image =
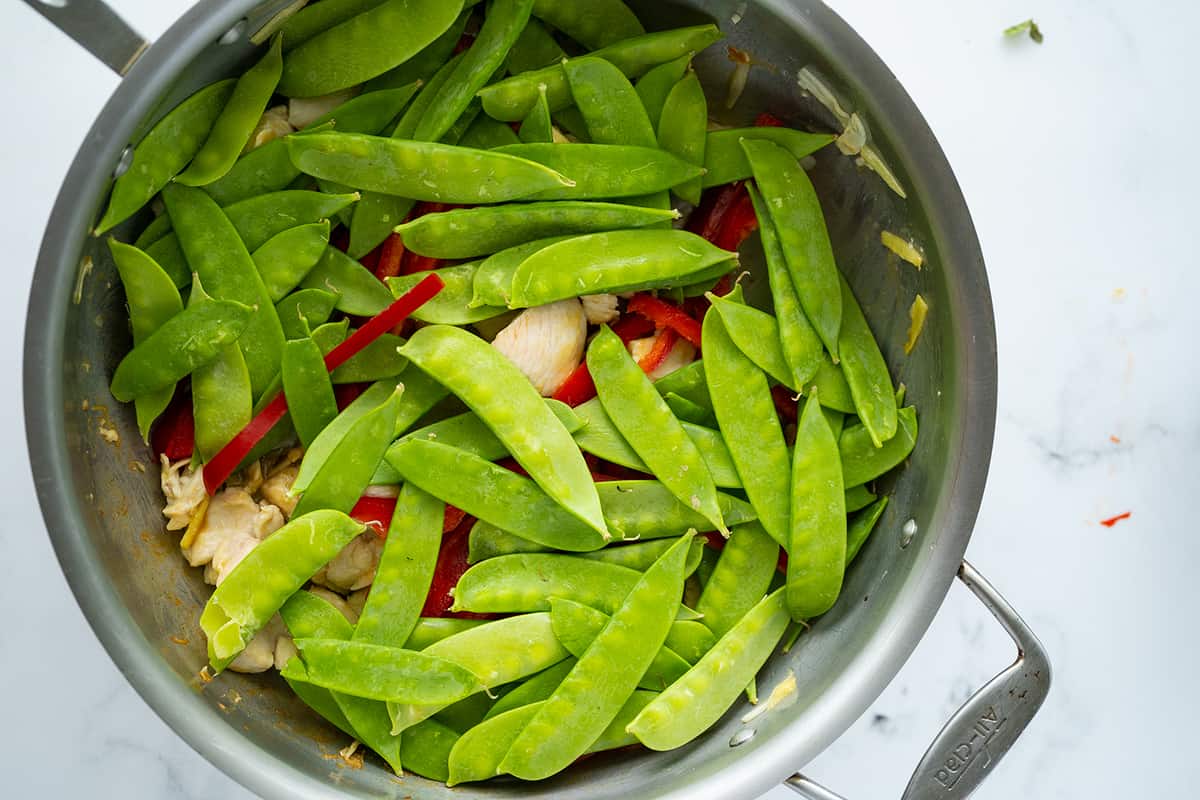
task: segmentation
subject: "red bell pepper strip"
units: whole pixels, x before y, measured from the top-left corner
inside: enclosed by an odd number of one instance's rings
[[[758,115],[754,122],[754,127],[785,127],[785,123],[779,118],[768,112],[763,112]]]
[[[443,533],[448,533],[458,527],[466,516],[465,511],[451,505],[447,504],[445,508],[443,527]]]
[[[349,232],[346,227],[338,225],[332,230],[329,241],[330,245],[343,252],[347,252],[349,245]]]
[[[640,315],[654,322],[656,327],[671,329],[697,347],[701,347],[701,325],[678,306],[646,293],[639,293],[630,299],[627,306],[628,312]]]
[[[369,384],[365,383],[350,383],[346,384],[339,384],[334,386],[335,399],[339,412],[343,410],[352,403],[368,388]]]
[[[1106,527],[1111,528],[1115,526],[1118,522],[1128,519],[1132,516],[1132,511],[1127,511],[1107,519],[1101,520],[1100,524]]]
[[[652,320],[645,316],[639,315],[627,315],[615,322],[611,327],[612,331],[627,345],[632,341],[652,334],[657,327]]]
[[[552,398],[573,407],[580,405],[596,396],[596,389],[585,361],[580,364],[555,391]]]
[[[659,333],[653,346],[649,352],[638,361],[638,366],[648,375],[654,372],[667,358],[679,339],[679,334],[672,328],[664,328]]]
[[[381,246],[377,264],[373,272],[379,280],[384,281],[390,277],[395,277],[401,274],[402,261],[406,251],[401,237],[393,232],[384,242]]]
[[[719,187],[715,187],[705,192],[700,205],[692,215],[687,224],[688,230],[715,244],[720,231],[723,218],[736,201],[739,193],[743,191],[742,182],[736,182]]]
[[[351,358],[384,333],[392,329],[444,288],[444,281],[436,275],[430,275],[357,330],[325,357],[326,369],[331,372]],[[211,496],[225,481],[258,443],[287,412],[287,403],[284,395],[282,391],[204,466],[204,478],[206,489]]]
[[[797,421],[798,417],[798,401],[789,389],[781,385],[777,385],[771,388],[772,399],[776,407],[777,412],[784,421],[793,423]]]
[[[716,238],[714,242],[720,248],[736,252],[744,241],[758,229],[758,220],[748,193],[742,185],[739,192],[721,220]]]
[[[430,272],[436,270],[445,264],[441,259],[425,256],[421,256],[411,251],[407,251],[404,256],[400,270],[400,274],[405,275],[410,275],[422,272]]]
[[[384,538],[390,526],[397,502],[396,498],[363,496],[359,500],[349,514],[350,517],[372,528],[380,538]]]
[[[490,619],[492,615],[467,612],[449,612],[454,602],[450,592],[470,566],[468,562],[469,544],[469,533],[475,519],[467,515],[454,530],[443,536],[431,585],[421,612],[421,616],[430,617],[448,617],[478,619]]]
[[[165,455],[173,462],[191,457],[194,450],[194,420],[190,395],[180,390],[175,396],[164,413],[155,426],[151,436],[151,443],[154,451],[161,455]]]

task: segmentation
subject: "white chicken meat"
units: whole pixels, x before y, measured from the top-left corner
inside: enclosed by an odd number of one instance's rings
[[[283,514],[272,504],[259,504],[244,489],[235,487],[223,490],[212,498],[196,537],[182,552],[191,566],[206,566],[205,581],[218,586],[239,562],[266,537],[284,525]]]
[[[369,585],[373,582],[383,548],[384,541],[373,530],[369,530],[354,539],[336,556],[311,579],[313,583],[344,593],[356,591]]]
[[[353,87],[344,90],[321,96],[305,98],[290,98],[288,106],[288,121],[292,127],[298,130],[309,125],[320,117],[356,96],[360,92],[360,87]]]
[[[527,309],[496,336],[493,346],[517,366],[543,396],[551,396],[580,364],[586,343],[587,321],[582,303],[578,299],[570,298],[546,305]]]
[[[278,470],[265,479],[260,488],[261,495],[267,502],[279,508],[286,518],[290,518],[300,498],[291,494],[290,490],[298,475],[299,467],[295,465],[291,465]]]
[[[619,317],[618,302],[617,296],[612,294],[585,295],[581,298],[587,322],[592,325],[598,325],[614,321]]]
[[[281,138],[293,132],[294,128],[289,121],[289,111],[287,106],[280,105],[267,109],[260,118],[243,149],[243,153],[247,153],[276,139]]]
[[[250,641],[238,656],[229,664],[228,669],[241,673],[261,673],[277,665],[277,652],[289,659],[291,654],[287,652],[288,644],[293,647],[290,636],[280,616],[276,614],[268,622]],[[286,645],[280,645],[286,640]]]
[[[163,513],[167,518],[167,530],[181,530],[187,527],[207,497],[202,470],[192,468],[190,460],[186,459],[172,464],[165,454],[161,456],[161,470],[160,483],[165,499]]]
[[[651,380],[657,380],[689,364],[695,360],[696,351],[694,346],[685,339],[677,339],[674,345],[662,362],[647,374]],[[662,332],[653,336],[634,340],[630,342],[629,347],[632,357],[635,361],[639,361],[651,352]]]

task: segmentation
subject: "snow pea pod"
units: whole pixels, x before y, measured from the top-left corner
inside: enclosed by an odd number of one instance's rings
[[[464,8],[454,23],[432,42],[411,58],[390,70],[364,83],[364,91],[370,92],[402,86],[418,81],[427,84],[433,76],[452,57],[472,14],[471,8]]]
[[[552,113],[552,118],[556,126],[576,142],[591,143],[591,139],[583,117],[577,108],[571,106]]]
[[[431,110],[436,96],[448,81],[465,56],[465,53],[460,53],[450,58],[433,73],[412,104],[407,108],[390,135],[393,139],[414,139],[416,131],[422,120]]]
[[[169,215],[162,213],[156,217],[147,225],[133,242],[133,246],[139,249],[144,250],[172,230]]]
[[[683,745],[700,735],[719,719],[742,692],[771,654],[790,622],[781,589],[762,600],[717,642],[691,670],[647,705],[626,729],[652,750],[669,750]]]
[[[215,359],[195,370],[191,379],[195,450],[201,461],[208,461],[250,422],[253,402],[249,373],[241,351],[235,342],[222,347]],[[188,307],[193,307],[213,302],[198,281],[193,281]]]
[[[408,363],[397,353],[397,349],[404,344],[403,338],[390,334],[383,334],[344,364],[338,367],[330,374],[334,384],[372,382],[396,376],[403,372]]]
[[[681,423],[689,423],[699,426],[716,427],[716,422],[712,411],[686,398],[674,393],[665,393],[663,398],[672,412]]]
[[[846,561],[847,531],[844,487],[837,443],[816,399],[810,396],[805,403],[797,425],[792,476],[792,510],[788,554],[786,602],[793,619],[799,621],[820,615],[832,607],[840,592]]]
[[[718,638],[724,635],[765,596],[775,575],[780,547],[757,522],[735,527],[721,554],[716,566],[705,585],[696,608],[703,614],[704,623]]]
[[[488,150],[519,143],[520,139],[509,126],[486,116],[482,115],[475,120],[459,142],[460,146],[484,150]]]
[[[556,243],[568,240],[571,236],[560,236],[536,241],[508,248],[497,253],[484,260],[476,271],[473,283],[473,296],[470,306],[507,306],[511,300],[513,278],[517,270],[525,259],[542,249]]]
[[[100,235],[131,216],[139,210],[194,158],[233,91],[236,80],[228,79],[202,88],[165,115],[134,148],[129,166],[115,181],[107,209],[96,226],[95,234]]]
[[[489,559],[473,566],[460,578],[454,593],[454,611],[472,611],[480,613],[523,613],[551,610],[550,601],[553,597],[569,599],[611,613],[639,579],[642,574],[628,568],[567,555],[534,553],[510,555]]]
[[[565,648],[576,658],[581,658],[598,635],[609,622],[610,616],[590,607],[563,598],[552,598],[551,603],[551,617],[555,635]],[[690,664],[665,645],[658,650],[636,685],[644,689],[661,690],[688,671]]]
[[[511,75],[544,68],[558,63],[568,56],[542,23],[535,18],[531,18],[509,51],[506,67]]]
[[[706,135],[708,108],[703,88],[694,72],[688,72],[675,86],[665,100],[657,130],[659,146],[686,161],[701,167],[705,167]],[[672,188],[679,198],[694,205],[699,205],[703,175]]]
[[[641,196],[664,190],[700,175],[703,169],[655,147],[648,147],[595,143],[571,143],[565,144],[524,143],[498,148],[488,153],[504,154],[541,165],[552,173],[571,179],[554,186],[548,186],[518,197],[535,200],[600,200]]]
[[[439,140],[467,107],[471,100],[490,78],[504,63],[510,50],[527,23],[533,6],[533,0],[495,0],[490,7],[478,35],[449,79],[437,94],[427,115],[423,117],[412,138],[424,141]]]
[[[526,726],[538,713],[545,704],[543,699],[511,709],[488,719],[462,735],[451,751],[448,764],[449,778],[447,783],[450,787],[465,782],[485,780],[500,775],[500,764],[508,750]]]
[[[169,319],[128,353],[117,366],[109,389],[116,400],[124,402],[167,389],[198,368],[216,359],[225,345],[236,342],[247,327],[254,313],[252,309],[236,301],[214,300],[214,301],[185,309]]]
[[[468,325],[495,317],[508,311],[505,306],[471,305],[474,294],[474,282],[479,266],[478,262],[437,269],[436,274],[444,280],[445,286],[435,297],[415,311],[411,316],[421,322],[454,325]],[[400,297],[433,272],[425,271],[387,279],[387,286],[394,297]]]
[[[269,102],[279,81],[282,68],[282,38],[276,35],[266,54],[240,77],[226,105],[213,125],[206,141],[187,168],[174,179],[178,182],[188,186],[203,186],[216,180],[228,172],[240,155]]]
[[[655,475],[681,502],[698,512],[717,529],[728,535],[718,502],[716,487],[701,454],[645,374],[629,354],[620,338],[605,325],[594,338],[587,351],[586,361],[602,405],[617,428]]]
[[[567,511],[531,480],[470,453],[430,440],[412,439],[392,446],[387,453],[388,461],[406,481],[413,483],[469,514],[506,530],[519,531],[523,537],[548,547],[571,551],[588,551],[603,548],[605,540],[599,533]]]
[[[838,440],[845,485],[852,486],[865,483],[882,475],[902,463],[908,456],[915,445],[918,431],[916,409],[910,406],[898,411],[898,434],[885,442],[882,447],[875,447],[869,430],[862,424],[851,425],[844,429]]]
[[[721,38],[720,30],[714,25],[702,25],[643,35],[621,41],[595,51],[589,55],[602,58],[614,64],[629,78],[639,77],[655,66],[704,49]],[[525,117],[537,99],[539,86],[545,84],[552,113],[571,106],[570,86],[560,63],[544,69],[525,72],[484,88],[480,93],[486,114],[502,121],[519,121]]]
[[[485,716],[484,720],[490,719],[511,710],[547,699],[570,671],[576,662],[575,657],[569,657],[553,666],[528,678],[515,688],[504,695],[494,703]]]
[[[293,162],[306,174],[369,190],[423,201],[462,204],[486,204],[518,199],[556,188],[572,186],[572,181],[542,164],[503,153],[506,149],[482,151],[442,144],[359,135],[323,133],[291,138],[289,146]]]
[[[324,363],[324,357],[317,343],[311,337],[288,341],[284,348],[281,371],[282,381],[291,421],[303,446],[308,447],[316,437],[337,415],[338,411],[332,383]]]
[[[672,546],[673,542],[668,538],[635,543],[611,546],[598,550],[580,554],[581,557],[627,567],[639,571],[645,571],[667,550]],[[696,539],[690,549],[685,570],[685,576],[694,572],[700,560],[704,539]]]
[[[841,368],[833,363],[828,354],[825,353],[815,375],[811,381],[811,387],[818,390],[820,402],[826,408],[835,410],[847,414],[854,414],[855,410],[850,390]]]
[[[330,508],[350,512],[368,484],[390,441],[395,428],[402,392],[398,391],[384,402],[355,421],[329,454],[304,491],[293,513],[300,515],[311,509]]]
[[[289,97],[310,97],[328,94],[358,84],[382,74],[417,54],[453,25],[463,8],[462,0],[388,0],[314,36],[286,55],[278,91]]]
[[[687,283],[692,277],[726,273],[736,260],[736,254],[720,249],[688,231],[634,229],[579,236],[538,250],[518,267],[513,279],[511,306],[516,307],[532,307],[572,297],[609,292],[620,292]]]
[[[436,642],[466,630],[484,624],[483,620],[449,618],[429,618],[423,617],[418,619],[410,636],[405,645],[406,649],[421,650]]]
[[[850,564],[858,554],[875,527],[886,508],[889,500],[888,496],[883,496],[851,518],[848,524],[847,536],[846,565]]]
[[[540,91],[537,101],[526,117],[522,120],[518,133],[520,142],[529,144],[536,143],[548,144],[554,142],[554,132],[553,123],[544,91]]]
[[[836,359],[838,355],[838,338],[843,316],[841,290],[838,284],[838,272],[819,200],[810,180],[793,155],[770,141],[743,139],[741,145],[753,170],[756,184],[778,237],[780,248],[804,312],[826,348]]]
[[[841,284],[843,315],[841,335],[838,345],[842,371],[850,390],[856,412],[869,433],[876,449],[896,435],[898,426],[895,390],[885,361],[876,340],[848,283],[842,277]]]
[[[404,766],[408,771],[429,779],[444,782],[449,781],[449,756],[461,735],[454,729],[434,719],[429,719],[409,728],[401,740],[400,753]]]
[[[453,663],[419,652],[355,641],[304,638],[295,640],[304,668],[301,678],[316,685],[359,698],[406,703],[452,703],[483,689],[478,679],[469,671]],[[298,672],[290,663],[281,673],[285,677]]]
[[[708,394],[703,361],[697,360],[662,377],[655,382],[655,388],[662,394],[675,393],[701,406],[711,410],[712,404]]]
[[[275,309],[246,246],[228,217],[212,199],[201,190],[173,183],[164,188],[162,193],[188,264],[215,298],[240,302],[255,309],[238,344],[244,355],[254,394],[257,398],[277,373],[285,340]]]
[[[540,239],[641,227],[678,218],[678,212],[635,207],[616,203],[575,201],[571,202],[538,202],[454,210],[426,215],[397,227],[394,231],[401,235],[407,248],[422,255],[444,259],[463,259],[492,254]]]
[[[328,244],[330,226],[328,220],[299,226],[277,234],[252,253],[252,257],[273,302],[277,303],[297,286],[322,257]]]
[[[355,16],[380,5],[384,0],[325,0],[321,2],[309,5],[301,9],[285,21],[280,30],[284,40],[284,52],[290,51],[317,35]]]
[[[367,191],[363,193],[360,201],[353,210],[350,225],[350,242],[346,253],[352,258],[361,258],[372,251],[391,235],[392,229],[406,218],[415,206],[417,202],[407,198]]]
[[[279,609],[279,613],[293,638],[318,638],[349,639],[353,631],[353,627],[340,612],[324,599],[306,591],[298,591]],[[353,738],[358,738],[358,734],[339,706],[329,690],[295,678],[285,679],[291,689],[311,708],[336,727]]]
[[[596,56],[585,56],[563,62],[562,67],[571,91],[572,100],[584,118],[591,138],[597,143],[629,145],[652,148],[658,145],[655,130],[636,92],[626,76],[610,62]]]
[[[596,50],[622,40],[643,35],[645,30],[638,18],[622,0],[535,0],[533,7],[534,15],[568,36],[589,50]]]
[[[706,364],[705,373],[718,424],[749,500],[757,512],[758,520],[770,536],[782,546],[789,542],[790,497],[792,482],[788,450],[765,373],[740,351],[728,334],[719,314],[705,315],[702,338]]]
[[[846,488],[846,507],[847,513],[852,513],[870,505],[877,499],[876,495],[869,490],[865,484]]]
[[[304,127],[304,132],[314,132],[328,123],[333,123],[335,130],[340,133],[378,134],[399,115],[421,88],[420,80],[414,80],[398,87],[365,92],[332,109]]]
[[[781,382],[800,390],[817,372],[825,355],[820,336],[807,314],[799,290],[800,285],[794,279],[779,230],[767,207],[766,201],[756,187],[747,185],[758,220],[770,287],[778,322],[777,338],[788,369],[784,374],[791,378]]]
[[[390,291],[370,271],[335,247],[329,246],[324,251],[320,259],[299,284],[301,288],[327,290],[339,296],[335,308],[346,313],[361,316],[372,316],[380,312],[394,301]]]
[[[783,127],[750,127],[711,131],[707,133],[704,164],[707,170],[702,179],[703,187],[708,188],[754,177],[752,168],[741,145],[743,139],[770,141],[790,152],[797,159],[802,159],[831,143],[836,137],[831,134],[810,133]]]
[[[504,445],[477,415],[471,411],[430,424],[411,432],[400,438],[392,448],[410,440],[433,441],[442,445],[459,449],[489,461],[499,460],[509,454]],[[583,427],[585,423],[569,406],[556,400],[546,399],[547,404],[569,432],[574,433]]]
[[[504,356],[483,340],[463,330],[449,326],[435,325],[419,329],[400,351],[412,363],[448,388],[487,424],[531,477],[553,499],[605,538],[609,537],[594,484],[582,455],[564,426],[548,408],[525,376]]]
[[[741,353],[775,381],[794,390],[798,385],[784,354],[780,339],[780,327],[775,318],[763,311],[744,304],[736,292],[723,298],[710,293],[707,297],[720,318],[726,334]]]
[[[664,645],[669,648],[690,664],[696,663],[716,642],[718,638],[704,621],[675,619]],[[702,545],[700,549],[702,553],[711,550]]]
[[[684,536],[639,579],[573,669],[516,738],[500,765],[500,770],[526,780],[534,780],[554,775],[581,755],[602,735],[630,697],[664,641],[675,615],[675,604],[683,591],[683,571],[691,536]]]
[[[125,290],[134,346],[140,344],[172,317],[182,311],[182,301],[178,290],[169,276],[152,258],[138,248],[109,238],[108,245]],[[151,425],[170,403],[174,394],[174,387],[170,386],[134,399],[139,431],[144,441],[148,442]]]
[[[403,377],[404,394],[401,403],[393,438],[399,437],[421,418],[448,397],[449,393],[440,383],[419,370],[407,370]],[[386,459],[380,462],[371,480],[371,484],[377,485],[396,484],[402,480],[399,475]]]
[[[682,80],[688,69],[694,53],[687,53],[673,60],[659,65],[651,69],[637,81],[635,88],[654,130],[658,130],[667,98],[678,82]],[[708,127],[706,122],[702,129]]]
[[[208,600],[200,619],[201,627],[207,635],[210,662],[217,672],[222,671],[244,648],[246,644],[305,582],[363,530],[363,525],[334,510],[319,510],[307,515],[299,514],[256,547],[238,563]]]

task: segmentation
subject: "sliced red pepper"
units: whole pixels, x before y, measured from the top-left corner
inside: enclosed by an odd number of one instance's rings
[[[717,236],[714,242],[718,247],[735,253],[744,241],[753,233],[758,230],[759,223],[749,194],[743,185],[721,220]]]
[[[713,532],[707,532],[703,534],[706,540],[706,546],[712,549],[719,551],[723,550],[727,541],[719,532]]]
[[[739,193],[743,192],[743,183],[739,181],[710,189],[704,193],[701,204],[693,213],[688,222],[687,230],[698,235],[715,244],[725,215],[737,200]]]
[[[796,422],[798,418],[798,402],[791,390],[781,385],[777,385],[771,388],[772,398],[778,413],[785,422]]]
[[[443,527],[443,533],[448,533],[458,527],[463,521],[466,515],[465,511],[451,505],[447,504],[445,508]]]
[[[653,333],[656,329],[655,323],[650,319],[644,316],[636,315],[627,315],[618,320],[611,326],[611,330],[627,345],[633,340],[643,338]]]
[[[469,533],[475,519],[467,515],[454,530],[444,535],[429,592],[420,616],[435,617],[449,617],[475,619],[489,619],[494,615],[466,612],[450,612],[454,600],[450,593],[468,568]]]
[[[1132,514],[1131,510],[1122,513],[1107,519],[1101,520],[1100,524],[1106,527],[1111,528],[1121,521],[1130,518]]]
[[[151,435],[151,443],[155,453],[167,456],[172,462],[192,457],[194,449],[194,419],[190,394],[185,391],[177,391],[172,401],[156,423]]]
[[[370,385],[366,383],[335,384],[334,389],[335,398],[339,412],[343,410],[357,399]]]
[[[437,270],[445,264],[443,260],[431,257],[423,256],[417,254],[411,251],[407,251],[404,255],[401,263],[400,274],[405,275],[410,275],[423,272],[431,272]]]
[[[456,45],[453,54],[457,55],[468,49],[475,41],[475,35],[468,33],[463,33]]]
[[[384,497],[362,496],[349,514],[350,517],[372,528],[380,538],[385,537],[390,526],[397,501],[395,497]]]
[[[785,127],[785,123],[780,119],[774,115],[768,112],[763,112],[758,115],[754,122],[754,127]]]
[[[576,368],[558,388],[553,395],[554,399],[573,407],[580,405],[596,396],[595,386],[585,360]]]
[[[376,273],[381,256],[383,245],[382,243],[375,248],[360,259],[359,262],[362,266],[374,274]]]
[[[402,261],[406,251],[401,237],[393,232],[384,242],[381,246],[377,264],[374,269],[374,273],[379,280],[384,281],[390,277],[395,277],[401,274]]]
[[[444,288],[444,281],[436,275],[430,275],[353,333],[325,357],[326,369],[331,372],[355,355],[381,335],[395,327]],[[204,480],[207,491],[211,495],[222,485],[257,444],[287,412],[287,404],[284,394],[280,391],[263,410],[204,466]]]
[[[331,232],[329,242],[331,246],[343,252],[347,252],[349,245],[349,232],[347,228],[338,224]]]
[[[652,373],[665,361],[680,338],[678,333],[672,328],[664,328],[659,333],[651,350],[638,361],[638,366],[648,375]]]
[[[701,325],[678,306],[647,293],[638,293],[628,301],[627,310],[631,313],[640,315],[654,322],[656,328],[666,328],[674,331],[697,347],[701,347]]]

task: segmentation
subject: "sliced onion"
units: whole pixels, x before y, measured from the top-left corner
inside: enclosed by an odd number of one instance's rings
[[[881,243],[889,250],[918,269],[922,268],[924,261],[924,256],[920,249],[912,242],[901,237],[889,231],[883,230],[881,234]]]

